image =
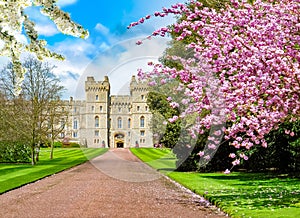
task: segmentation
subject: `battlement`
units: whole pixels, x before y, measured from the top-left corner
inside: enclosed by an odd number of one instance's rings
[[[85,83],[85,91],[88,92],[96,92],[109,91],[110,89],[110,85],[109,80],[107,76],[105,76],[103,81],[95,81],[94,77],[87,77],[87,79]]]
[[[126,107],[131,105],[131,96],[127,95],[122,95],[124,96],[120,95],[117,96],[113,95],[115,96],[111,96],[111,106],[121,106]]]
[[[132,76],[131,82],[130,85],[130,90],[131,94],[133,92],[147,92],[149,91],[149,87],[147,83],[145,82],[141,82],[137,81],[135,76]]]

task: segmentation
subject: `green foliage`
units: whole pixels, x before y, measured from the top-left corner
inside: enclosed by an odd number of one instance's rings
[[[29,163],[30,161],[30,153],[31,155],[30,147],[24,143],[20,142],[7,142],[1,141],[0,144],[0,163]]]
[[[72,143],[64,144],[62,142],[62,147],[65,148],[80,148],[80,145],[78,143],[70,142]]]
[[[276,130],[274,130],[267,135],[266,139],[268,143],[268,147],[264,148],[260,146],[257,146],[253,149],[248,161],[244,161],[244,167],[249,170],[254,171],[263,171],[270,168],[282,172],[300,172],[300,120],[295,122],[290,122],[284,123]],[[286,134],[286,131],[293,132],[292,137],[290,134]]]
[[[257,145],[248,153],[249,159],[246,161],[241,160],[241,165],[233,167],[233,170],[238,170],[242,169],[251,172],[266,172],[272,170],[294,174],[300,171],[300,121],[283,123],[277,130],[274,130],[267,135],[266,139],[269,147],[265,148],[260,145]],[[174,151],[178,159],[183,158],[179,154],[184,154],[190,152],[191,154],[182,164],[179,160],[177,163],[178,171],[193,171],[197,170],[200,172],[216,172],[231,168],[233,159],[229,158],[229,153],[236,153],[236,148],[230,145],[229,141],[223,141],[217,150],[211,161],[205,166],[199,167],[198,163],[199,161],[199,157],[198,152],[204,149],[206,143],[207,135],[200,135],[195,148],[191,151],[184,146],[178,146]],[[290,134],[286,134],[286,130],[293,132],[292,137]]]
[[[70,148],[80,148],[80,145],[77,143],[72,143],[74,142],[70,143]]]
[[[168,148],[172,148],[177,144],[179,136],[180,136],[180,131],[181,127],[180,126],[180,122],[178,121],[174,123],[169,123],[167,124],[165,132],[162,138],[161,138],[159,143],[163,145],[164,147]]]
[[[167,97],[165,94],[156,92],[149,92],[147,98],[147,106],[148,104],[150,110],[153,114],[153,117],[151,123],[151,128],[154,135],[156,135],[157,139],[154,139],[155,142],[162,145],[167,148],[173,148],[176,144],[177,143],[180,132],[181,127],[180,126],[180,121],[177,121],[173,123],[168,123],[165,125],[163,125],[163,121],[169,118],[179,114],[178,110],[175,109],[170,107],[168,100],[167,102]]]
[[[0,190],[0,194],[12,189],[16,188],[51,175],[80,164],[85,162],[106,152],[108,149],[94,149],[90,148],[84,149],[78,149],[55,149],[55,156],[51,161],[49,158],[50,149],[41,149],[40,154],[40,159],[38,163],[34,166],[27,164],[0,164],[0,179],[1,183]]]
[[[160,114],[166,119],[167,119],[175,115],[177,115],[179,114],[178,110],[171,108],[168,101],[167,102],[167,97],[164,93],[160,93],[156,92],[152,91],[154,92],[149,92],[147,96],[147,103],[149,107],[150,110],[154,112],[158,112]]]
[[[204,133],[206,134],[200,135],[199,134],[195,147],[190,149],[185,146],[177,146],[173,151],[176,155],[178,159],[176,163],[177,167],[177,171],[184,172],[192,171],[207,172],[211,172],[222,171],[225,169],[230,169],[232,165],[232,160],[229,156],[229,154],[234,152],[237,150],[232,146],[230,146],[228,142],[223,142],[219,147],[216,152],[212,157],[211,161],[204,166],[199,165],[200,156],[197,154],[205,148],[207,142],[208,132]],[[184,158],[184,162],[179,161]],[[186,152],[190,155],[187,157]]]
[[[62,142],[59,141],[55,141],[54,144],[54,148],[62,148],[63,145]]]
[[[198,152],[202,150],[204,148],[206,140],[207,140],[207,134],[204,135],[200,135],[198,138],[196,145],[193,147],[188,147],[187,148],[186,143],[178,143],[175,148],[174,146],[173,152],[176,156],[177,157],[176,164],[176,170],[179,171],[195,171],[198,169],[199,161],[199,157]]]

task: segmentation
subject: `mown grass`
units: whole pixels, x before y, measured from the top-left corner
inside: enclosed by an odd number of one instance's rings
[[[228,175],[221,173],[206,173],[184,172],[170,172],[168,176],[191,190],[205,197],[224,211],[232,217],[255,217],[259,218],[264,217],[268,217],[277,218],[282,217],[291,218],[300,217],[300,180],[296,178],[290,178],[286,175],[278,174],[250,173],[241,173],[235,172]],[[138,156],[142,160],[146,160],[149,165],[157,169],[161,169],[161,165],[155,163],[160,163],[158,160],[160,159],[159,154],[163,158],[169,150],[166,150],[162,152],[157,151],[153,152],[153,149],[140,149],[140,151],[132,150],[134,154]]]
[[[48,149],[42,149],[39,156],[40,160],[35,166],[28,164],[0,164],[0,194],[19,187],[21,186],[35,181],[48,176],[62,171],[85,162],[106,152],[108,149],[94,149],[90,148],[84,149],[79,149],[75,148],[65,149],[56,148],[54,152],[54,156],[53,160],[49,160],[50,150]]]
[[[131,152],[144,162],[150,166],[166,174],[175,170],[176,169],[176,165],[175,163],[176,159],[175,155],[171,152],[170,153],[170,149],[147,148],[146,148],[130,148]]]

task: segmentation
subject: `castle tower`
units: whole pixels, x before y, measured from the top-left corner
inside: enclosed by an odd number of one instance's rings
[[[109,143],[109,113],[110,91],[110,85],[109,80],[107,76],[105,76],[103,81],[95,81],[94,77],[87,77],[87,81],[85,83],[86,102],[85,125],[83,136],[84,134],[86,137],[88,147],[108,147]]]
[[[116,148],[143,147],[153,147],[152,134],[150,126],[150,121],[152,115],[146,103],[147,99],[148,88],[147,84],[137,81],[134,75],[132,78],[130,85],[130,95],[110,95],[110,83],[108,77],[106,76],[103,81],[95,81],[94,77],[87,77],[85,84],[85,91],[86,99],[83,101],[77,101],[70,98],[71,112],[72,127],[70,125],[70,130],[72,133],[72,140],[77,142],[84,146],[97,148],[104,147]]]
[[[147,105],[147,95],[149,88],[147,84],[147,83],[140,82],[136,80],[135,76],[132,76],[131,82],[130,85],[130,90],[132,105],[132,111],[131,109],[132,117],[132,141],[134,141],[135,145],[141,147],[148,147],[150,143],[151,145],[152,143],[152,133],[150,130],[150,123],[152,114],[151,113]]]

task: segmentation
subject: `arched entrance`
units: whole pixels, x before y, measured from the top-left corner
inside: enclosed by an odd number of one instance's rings
[[[117,133],[114,138],[115,145],[113,146],[116,148],[124,148],[124,138],[125,138],[124,134],[118,133]]]

